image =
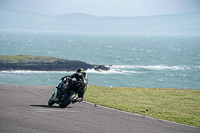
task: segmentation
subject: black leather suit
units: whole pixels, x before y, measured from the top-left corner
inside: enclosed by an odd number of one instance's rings
[[[80,91],[78,93],[78,97],[79,97],[83,98],[84,96],[85,91],[86,91],[88,80],[87,73],[83,72],[84,73],[75,73],[69,77],[72,78],[76,78],[76,82],[75,82],[72,84],[76,83],[74,84],[79,83],[81,82],[84,83],[84,88]]]

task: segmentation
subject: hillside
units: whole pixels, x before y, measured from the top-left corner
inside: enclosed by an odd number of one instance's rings
[[[74,71],[78,69],[78,68],[82,68],[86,70],[88,69],[103,70],[108,70],[110,69],[102,65],[91,65],[81,61],[76,61],[64,59],[57,58],[51,57],[36,56],[24,55],[0,55],[0,71],[5,70],[28,70],[47,71]]]
[[[100,17],[77,13],[75,14],[69,14],[54,16],[45,15],[41,14],[23,11],[7,9],[5,8],[0,8],[0,15],[1,19],[0,24],[0,30],[30,30],[51,31],[55,31],[78,32],[87,32],[110,33],[166,33],[199,33],[200,29],[200,12],[187,13],[183,14],[165,15],[156,16],[136,17]]]

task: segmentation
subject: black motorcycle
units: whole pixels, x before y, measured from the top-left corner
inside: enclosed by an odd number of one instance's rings
[[[50,106],[51,106],[56,103],[59,104],[59,107],[64,108],[68,106],[75,98],[77,93],[82,90],[83,90],[85,86],[86,85],[82,82],[73,81],[70,77],[63,77],[61,80],[61,81],[56,88],[56,89],[51,98],[49,99],[48,104]]]

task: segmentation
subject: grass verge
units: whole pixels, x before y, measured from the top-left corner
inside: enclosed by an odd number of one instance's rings
[[[83,100],[90,102],[95,103],[99,105],[110,107],[116,109],[125,111],[151,117],[165,120],[184,124],[193,126],[200,127],[200,90],[177,89],[163,88],[138,88],[116,87],[105,87],[90,85],[89,84]]]

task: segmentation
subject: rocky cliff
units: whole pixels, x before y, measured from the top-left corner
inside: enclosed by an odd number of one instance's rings
[[[80,61],[76,61],[64,59],[57,58],[51,57],[33,56],[22,55],[18,55],[16,56],[11,56],[2,58],[2,56],[1,55],[0,62],[0,71],[5,70],[28,70],[47,71],[74,71],[78,69],[78,68],[82,68],[85,70],[89,69],[102,70],[109,70],[109,68],[104,66],[105,65],[94,65],[88,64],[84,62]],[[17,60],[16,58],[17,56]]]

